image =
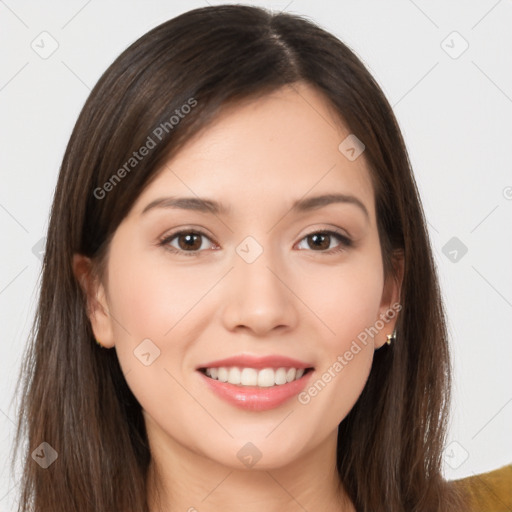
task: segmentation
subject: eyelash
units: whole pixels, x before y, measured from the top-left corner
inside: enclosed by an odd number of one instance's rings
[[[198,256],[202,251],[197,250],[195,251],[184,251],[171,246],[168,244],[174,239],[185,234],[191,234],[203,236],[211,241],[211,239],[204,233],[200,231],[192,229],[188,229],[175,232],[165,237],[159,241],[158,245],[173,253],[188,256]],[[326,251],[309,251],[312,252],[318,252],[325,255],[333,255],[344,251],[348,248],[352,247],[353,241],[346,236],[338,232],[330,230],[320,230],[318,231],[313,231],[305,235],[300,241],[301,242],[305,239],[313,235],[317,234],[333,236],[335,238],[340,242],[339,246]]]

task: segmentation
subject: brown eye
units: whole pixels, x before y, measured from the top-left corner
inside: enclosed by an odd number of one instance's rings
[[[352,242],[348,237],[333,231],[328,230],[324,231],[319,231],[311,233],[305,236],[301,241],[306,241],[307,247],[311,249],[315,252],[319,252],[329,254],[340,252],[351,246]],[[338,240],[339,244],[331,249],[331,243],[333,239]]]
[[[307,236],[307,240],[311,242],[310,247],[317,249],[329,249],[330,243],[330,236],[326,234],[320,233],[315,233]]]
[[[159,242],[159,245],[163,246],[168,250],[172,252],[189,256],[197,256],[202,252],[201,248],[203,245],[203,238],[211,241],[207,235],[199,231],[191,230],[183,230],[167,236]],[[172,245],[173,243],[177,243],[177,245]]]
[[[202,244],[201,235],[193,233],[188,234],[181,234],[175,237],[178,241],[178,244],[181,250],[199,250]]]

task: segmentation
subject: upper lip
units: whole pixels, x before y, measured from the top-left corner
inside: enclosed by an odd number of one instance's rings
[[[196,369],[223,367],[237,367],[261,369],[266,368],[278,368],[282,367],[297,368],[312,368],[313,364],[285,356],[279,355],[258,356],[248,355],[239,355],[223,359],[212,361],[199,366]]]

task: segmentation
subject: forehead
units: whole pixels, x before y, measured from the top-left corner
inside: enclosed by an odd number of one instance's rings
[[[352,161],[338,147],[351,133],[343,124],[326,98],[313,87],[303,84],[293,84],[261,97],[229,105],[208,125],[194,136],[165,164],[157,177],[141,195],[132,210],[139,214],[149,201],[166,194],[215,198],[227,206],[229,211],[235,210],[239,213],[248,208],[262,209],[278,203],[291,205],[298,198],[328,193],[343,193],[356,195],[365,203],[371,218],[374,214],[373,189],[364,154]]]

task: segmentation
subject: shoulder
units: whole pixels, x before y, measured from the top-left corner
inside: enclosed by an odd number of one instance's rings
[[[449,485],[460,493],[467,497],[470,508],[468,512],[507,512],[512,510],[512,464],[488,472],[456,480],[450,481]]]

